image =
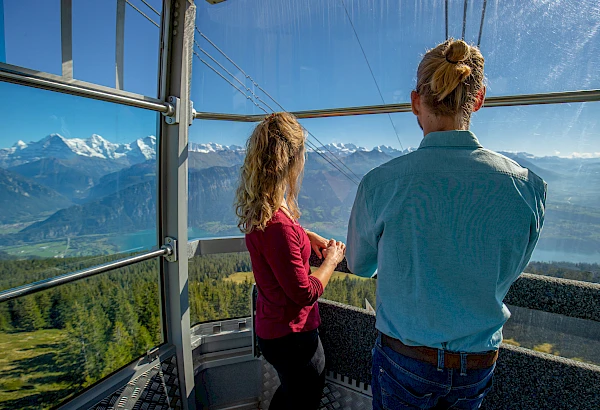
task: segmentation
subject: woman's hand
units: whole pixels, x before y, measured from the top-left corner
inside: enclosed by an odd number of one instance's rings
[[[326,249],[328,245],[328,241],[324,238],[314,232],[306,230],[308,236],[313,250],[317,256],[321,259],[323,259],[322,250]]]
[[[346,250],[346,245],[342,242],[332,239],[328,242],[327,247],[324,251],[324,256],[325,254],[326,261],[331,261],[336,266],[344,259]]]

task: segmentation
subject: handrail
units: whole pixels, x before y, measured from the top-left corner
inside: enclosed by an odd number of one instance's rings
[[[0,292],[0,303],[24,296],[29,295],[61,285],[66,284],[113,270],[157,257],[170,255],[173,251],[170,245],[165,245],[160,248],[133,256],[124,258],[89,268],[46,279]]]
[[[485,99],[484,107],[502,107],[536,105],[600,101],[600,90],[582,90],[576,91],[534,94],[499,96],[489,97]],[[398,104],[386,104],[314,110],[296,111],[291,113],[300,119],[336,117],[396,113],[411,111],[411,103],[400,103]],[[194,119],[246,122],[260,122],[265,116],[263,115],[247,115],[220,113],[198,112],[194,112]]]
[[[160,112],[168,116],[173,114],[175,109],[171,104],[158,100],[152,101],[145,99],[131,97],[74,84],[67,83],[49,78],[44,78],[34,75],[8,71],[0,68],[0,81],[38,88],[51,91],[59,92],[82,97],[114,103],[145,109]]]

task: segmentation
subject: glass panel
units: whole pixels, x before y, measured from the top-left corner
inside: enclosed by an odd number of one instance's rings
[[[0,259],[30,259],[28,275],[16,275],[9,272],[0,273],[0,290],[96,264],[107,259],[104,254],[114,258],[156,246],[156,130],[159,113],[6,83],[0,83],[0,111],[12,120],[4,122],[0,143],[0,201],[3,210],[0,216]],[[52,268],[41,261],[52,260]]]
[[[26,2],[5,1],[3,6],[5,30],[0,30],[0,61],[14,65],[62,76],[61,0],[34,0]],[[72,5],[72,50],[73,78],[110,87],[116,87],[117,37],[117,1],[90,2],[74,1]],[[125,6],[125,19],[123,35],[123,90],[156,97],[158,86],[160,31],[160,14],[162,10],[162,0],[145,0],[151,7],[138,0],[131,0]],[[2,51],[6,49],[4,59]]]
[[[159,294],[159,260],[150,260],[87,279],[0,304],[0,408],[11,409],[47,409],[55,406],[129,363],[163,341],[161,328]],[[28,273],[26,267],[11,265],[16,275]],[[50,259],[45,262],[50,266],[60,261]],[[7,262],[0,261],[3,271]]]
[[[556,262],[554,268],[562,267],[566,269],[596,272],[600,269],[600,181],[600,103],[571,104],[485,109],[474,115],[472,128],[485,147],[503,153],[541,176],[548,184],[545,222],[541,237],[532,257],[531,261]],[[538,267],[533,270],[554,276],[561,274],[551,267],[542,268]],[[585,263],[594,265],[574,265],[577,263]],[[585,275],[575,276],[584,279]],[[565,264],[557,261],[570,262]]]
[[[27,2],[11,1],[0,1],[0,6],[3,5],[4,17],[4,30],[0,32],[0,40],[3,40],[6,55],[4,62],[11,64],[58,75],[62,75],[61,40],[61,25],[60,0],[32,0]]]
[[[267,0],[259,2],[244,0],[213,5],[198,1],[197,27],[253,79],[254,83],[201,35],[196,34],[198,58],[194,58],[194,83],[191,91],[198,111],[245,113],[261,113],[258,108],[202,62],[200,57],[250,96],[254,93],[275,109],[281,109],[256,87],[257,83],[288,111],[373,104],[407,102],[415,83],[416,69],[423,53],[445,39],[444,0],[428,0],[415,2],[371,1],[354,0],[322,2],[307,0]],[[600,88],[600,77],[596,68],[600,65],[600,11],[596,0],[540,2],[487,1],[481,46],[486,62],[489,96]],[[484,0],[473,0],[468,3],[465,37],[468,42],[477,43]],[[463,0],[449,0],[449,35],[460,38],[463,30]],[[214,62],[204,52],[217,60],[223,67]],[[228,71],[244,84],[239,84]]]
[[[545,264],[530,265],[527,270],[548,275],[594,281],[600,280],[600,150],[600,103],[581,103],[576,104],[545,105],[521,107],[491,108],[484,109],[473,115],[472,128],[484,147],[503,153],[540,175],[548,184],[547,210],[544,229],[531,261],[549,262]],[[301,120],[303,125],[323,142],[338,144],[329,148],[360,178],[372,168],[417,148],[423,135],[411,113],[400,113],[391,115],[399,136],[395,134],[386,115]],[[325,234],[345,236],[345,231],[356,188],[346,177],[338,173],[339,182],[335,180],[327,186],[330,195],[313,192],[314,186],[304,184],[302,193],[313,201],[302,206],[304,224],[317,230],[322,229]],[[334,209],[342,203],[338,216],[329,215],[321,225],[314,217],[314,209],[317,205],[325,209]],[[341,144],[366,147],[364,151],[338,153]],[[316,162],[309,157],[306,166],[307,180]],[[329,200],[333,191],[341,202]],[[344,189],[341,181],[349,181]],[[325,226],[326,220],[333,228]]]
[[[158,96],[160,49],[160,41],[161,29],[155,25],[160,25],[162,18],[153,11],[162,12],[162,0],[145,0],[149,5],[153,6],[153,10],[139,0],[129,1],[143,12],[152,22],[127,4],[126,9],[124,55],[124,90],[151,96]]]
[[[600,323],[592,321],[568,317],[561,315],[512,306],[510,305],[511,317],[504,327],[503,331],[505,343],[511,344],[545,353],[551,354],[593,364],[600,365],[600,341],[598,341],[598,335],[600,331]]]
[[[214,255],[198,256],[189,260],[189,294],[192,326],[198,323],[212,321],[251,316],[250,301],[251,289],[254,282],[249,253],[245,252]]]
[[[531,261],[545,262],[561,261],[557,264],[529,266],[528,271],[552,275],[598,281],[600,265],[600,150],[600,102],[485,109],[473,115],[472,129],[485,147],[502,153],[534,171],[548,182],[547,214],[542,236]],[[325,236],[345,238],[349,214],[356,191],[355,182],[372,168],[419,147],[423,135],[411,113],[398,113],[391,116],[398,131],[396,135],[387,115],[380,115],[301,120],[302,124],[313,134],[308,136],[308,144],[320,147],[325,143],[328,149],[318,149],[335,167],[314,151],[309,152],[300,200],[303,225]],[[196,121],[190,132],[192,142],[217,142],[231,147],[221,147],[216,150],[191,144],[191,150],[203,150],[202,161],[194,158],[199,152],[190,154],[190,236],[213,236],[237,234],[232,202],[242,156],[238,147],[243,145],[255,124],[212,121]],[[222,173],[225,162],[231,166],[227,178],[217,179],[223,185],[218,187],[209,180],[193,176],[197,167],[217,178],[217,170]]]
[[[196,120],[190,128],[189,141],[189,165],[188,180],[189,192],[188,201],[189,209],[188,214],[189,238],[196,238],[226,236],[238,236],[242,234],[237,227],[237,223],[233,207],[234,198],[239,176],[239,170],[245,155],[245,151],[242,147],[256,124],[250,123],[227,122],[221,121],[204,121]]]

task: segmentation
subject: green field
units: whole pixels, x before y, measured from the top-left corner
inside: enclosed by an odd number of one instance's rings
[[[237,284],[241,284],[247,282],[254,283],[254,277],[252,272],[237,272],[227,276],[224,280],[226,281],[233,282]]]
[[[0,409],[41,409],[50,408],[52,403],[56,404],[73,394],[73,389],[65,379],[65,374],[57,363],[65,336],[65,331],[53,329],[46,329],[33,332],[0,332]]]

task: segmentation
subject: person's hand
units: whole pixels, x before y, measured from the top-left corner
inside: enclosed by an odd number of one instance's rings
[[[346,245],[342,242],[331,239],[328,243],[326,248],[323,253],[327,261],[330,261],[336,265],[336,266],[344,259],[346,250]]]
[[[321,260],[323,258],[322,251],[326,249],[328,245],[328,241],[324,238],[314,232],[306,230],[306,232],[309,238],[311,245],[312,249]]]

